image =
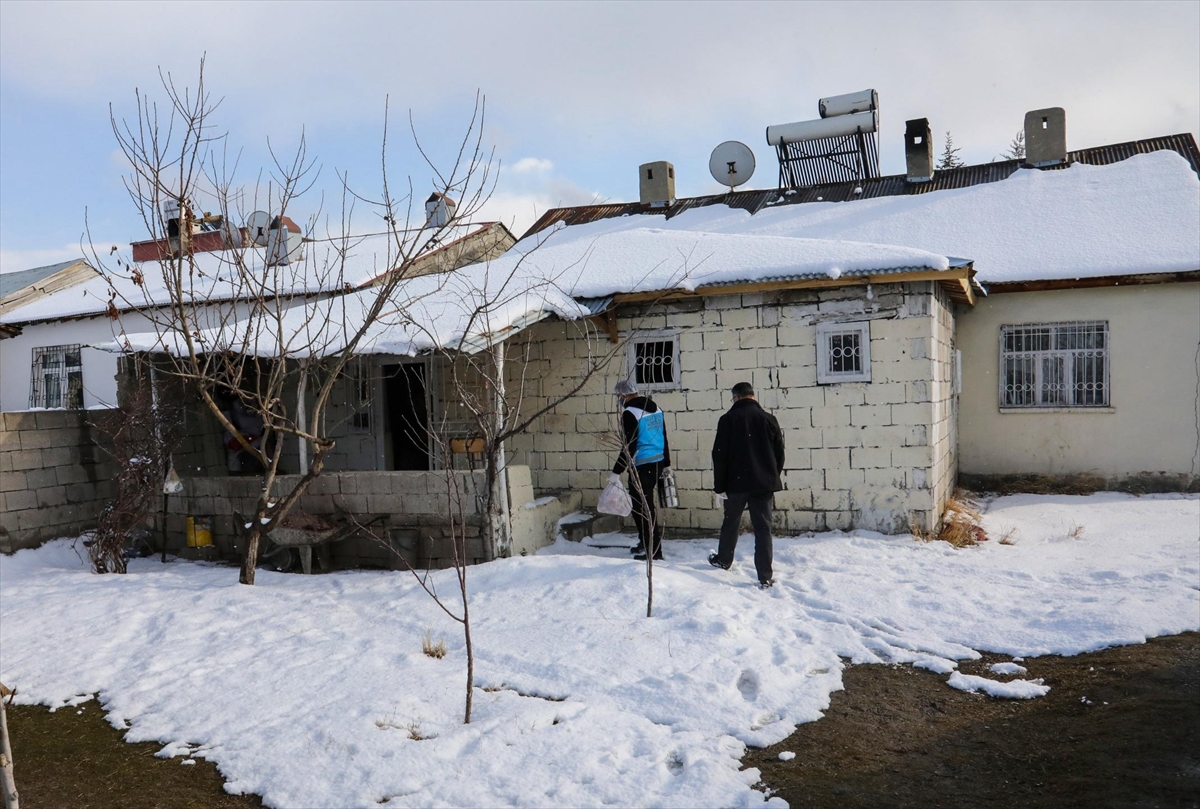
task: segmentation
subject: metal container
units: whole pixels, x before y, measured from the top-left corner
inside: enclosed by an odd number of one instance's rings
[[[679,506],[678,490],[672,469],[669,467],[663,470],[661,477],[661,486],[659,487],[660,503],[663,507],[671,508],[675,508]]]
[[[187,547],[205,547],[212,546],[211,517],[194,517],[190,516],[187,518],[186,537]]]

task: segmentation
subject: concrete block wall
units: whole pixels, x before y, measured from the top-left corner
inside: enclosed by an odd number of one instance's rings
[[[945,403],[933,406],[944,387],[936,371],[935,319],[954,317],[938,299],[932,282],[716,296],[620,308],[616,316],[621,341],[646,330],[678,330],[680,388],[652,394],[665,411],[682,508],[663,511],[665,524],[677,533],[714,533],[722,519],[712,500],[711,446],[718,418],[730,407],[730,388],[739,381],[751,381],[761,404],[779,418],[786,440],[785,490],[776,495],[776,529],[785,533],[858,527],[892,533],[908,530],[913,522],[928,531],[940,514],[934,490],[947,479]],[[585,507],[593,507],[615,458],[616,403],[610,388],[626,374],[626,348],[621,344],[609,364],[576,395],[535,421],[527,433],[511,440],[512,462],[530,465],[538,490],[580,490]],[[604,333],[585,323],[544,323],[528,329],[524,412],[528,412],[577,384],[588,358],[611,348]],[[816,384],[816,324],[831,321],[871,323],[872,381],[862,383]],[[944,470],[935,470],[935,445]],[[510,376],[510,394],[518,381]]]
[[[452,536],[449,513],[460,519],[467,536],[466,551],[470,564],[484,560],[478,497],[483,487],[483,472],[426,472],[388,471],[327,473],[316,478],[302,497],[298,509],[311,514],[338,518],[341,514],[387,515],[386,530],[386,541],[362,538],[336,543],[330,548],[335,566],[403,568],[398,554],[416,568],[449,567],[452,563]],[[255,477],[200,477],[184,479],[184,492],[168,498],[167,549],[174,552],[184,545],[187,516],[207,516],[212,518],[213,539],[222,558],[240,558],[236,517],[249,518],[255,508],[262,480]],[[274,489],[280,496],[295,486],[299,476],[279,476]]]
[[[934,408],[934,423],[932,449],[933,464],[931,486],[933,501],[933,517],[939,521],[947,501],[953,495],[958,475],[957,433],[958,429],[958,375],[956,357],[956,322],[954,304],[940,286],[935,286],[932,304],[932,338],[931,349],[932,369],[931,392]]]
[[[94,423],[112,412],[108,410],[42,410],[0,414],[0,552],[10,553],[22,548],[34,547],[57,537],[77,535],[84,530],[95,528],[98,514],[115,495],[115,468],[104,448],[104,436]]]

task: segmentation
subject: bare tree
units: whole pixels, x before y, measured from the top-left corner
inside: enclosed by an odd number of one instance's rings
[[[414,216],[413,179],[409,178],[398,196],[390,188],[386,158],[388,132],[386,107],[381,153],[381,191],[375,198],[357,193],[340,174],[340,211],[323,220],[332,238],[296,246],[286,241],[288,217],[315,182],[319,169],[302,136],[295,151],[285,158],[272,149],[273,165],[245,188],[237,183],[237,157],[230,157],[225,135],[217,131],[212,118],[220,103],[206,90],[203,61],[194,90],[178,86],[169,74],[161,74],[165,109],[139,92],[132,121],[110,114],[115,139],[130,167],[125,186],[150,238],[163,246],[155,262],[111,261],[92,252],[111,282],[111,314],[119,318],[134,308],[149,322],[150,345],[125,327],[118,338],[126,347],[163,351],[165,371],[189,384],[203,411],[210,414],[248,465],[262,476],[253,513],[242,528],[241,583],[253,585],[260,541],[295,507],[313,479],[320,475],[335,444],[328,413],[335,384],[346,376],[347,366],[386,325],[404,323],[416,295],[405,285],[418,261],[438,248],[454,222],[471,220],[492,191],[492,157],[482,146],[484,103],[481,96],[450,166],[433,172],[435,193],[458,199],[457,218],[427,222],[420,207]],[[377,266],[374,283],[360,291],[362,273],[353,271],[350,222],[358,205],[386,222],[386,255]],[[268,210],[273,220],[264,252],[255,248],[252,235],[229,223],[240,222],[254,209]],[[278,486],[285,444],[296,441],[301,473],[295,485]],[[204,228],[221,234],[224,250],[201,254],[193,244]],[[308,219],[310,232],[323,222],[320,204]],[[419,295],[435,291],[427,283]]]
[[[152,366],[141,358],[130,358],[130,375],[137,384],[126,394],[121,408],[98,420],[98,428],[107,435],[108,450],[117,466],[116,495],[99,514],[97,529],[87,546],[89,558],[96,573],[125,573],[127,568],[125,552],[134,534],[143,527],[163,492],[164,479],[169,468],[170,457],[181,436],[182,410],[177,386],[164,386],[156,379]]]

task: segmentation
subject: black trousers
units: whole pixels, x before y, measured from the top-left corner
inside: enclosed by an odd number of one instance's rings
[[[755,567],[760,582],[772,580],[773,576],[773,548],[770,528],[773,498],[773,493],[728,492],[724,505],[724,517],[719,537],[717,561],[727,567],[733,564],[741,516],[748,506],[755,537]]]
[[[629,488],[633,503],[632,515],[638,532],[639,544],[643,549],[651,548],[654,555],[660,554],[664,530],[659,521],[656,500],[656,489],[660,482],[660,463],[654,462],[630,468]],[[649,542],[653,532],[653,545]]]

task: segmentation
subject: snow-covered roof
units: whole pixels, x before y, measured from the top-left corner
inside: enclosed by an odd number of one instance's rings
[[[925,193],[856,198],[851,193],[849,202],[807,201],[793,205],[793,195],[772,193],[769,204],[753,213],[721,204],[694,206],[669,219],[658,211],[568,227],[568,231],[618,221],[617,228],[651,228],[677,231],[819,239],[894,245],[972,259],[979,281],[998,283],[1192,271],[1200,269],[1200,180],[1189,162],[1176,151],[1159,150],[1100,166],[1077,162],[1068,168],[1048,171],[1010,168],[1007,179]],[[597,207],[594,212],[604,217],[614,212]],[[553,219],[559,212],[549,212],[543,221]],[[803,198],[814,199],[812,189]]]
[[[195,273],[188,283],[191,298],[201,304],[248,298],[245,284],[238,281],[237,262],[241,262],[251,276],[259,279],[264,297],[308,295],[361,287],[377,278],[398,263],[398,237],[393,234],[375,234],[336,240],[318,240],[305,243],[302,260],[285,265],[266,267],[263,248],[195,253],[194,258]],[[99,258],[109,269],[108,277],[100,276],[17,308],[0,317],[0,323],[23,323],[100,314],[108,310],[111,299],[119,310],[166,305],[170,299],[159,262],[154,261],[132,264],[128,250]],[[474,223],[443,227],[434,248],[445,247],[491,224]],[[140,271],[140,283],[133,278],[131,267]]]
[[[946,270],[954,263],[946,257],[908,248],[758,234],[718,233],[639,227],[645,221],[633,219],[600,222],[575,228],[563,228],[537,241],[528,240],[499,258],[442,275],[413,278],[401,285],[396,299],[372,327],[358,352],[408,355],[443,347],[473,351],[512,335],[517,330],[550,315],[576,320],[594,313],[575,299],[612,294],[695,288],[738,281],[814,278],[905,270]],[[339,350],[363,321],[379,290],[371,288],[350,294],[300,303],[286,315],[282,353],[303,357],[316,344],[324,354]],[[248,324],[243,322],[225,334],[207,333],[202,339],[209,345],[270,356],[281,354],[281,343],[266,322],[251,346],[240,342]],[[155,351],[160,347],[154,335],[130,336],[130,348]]]

